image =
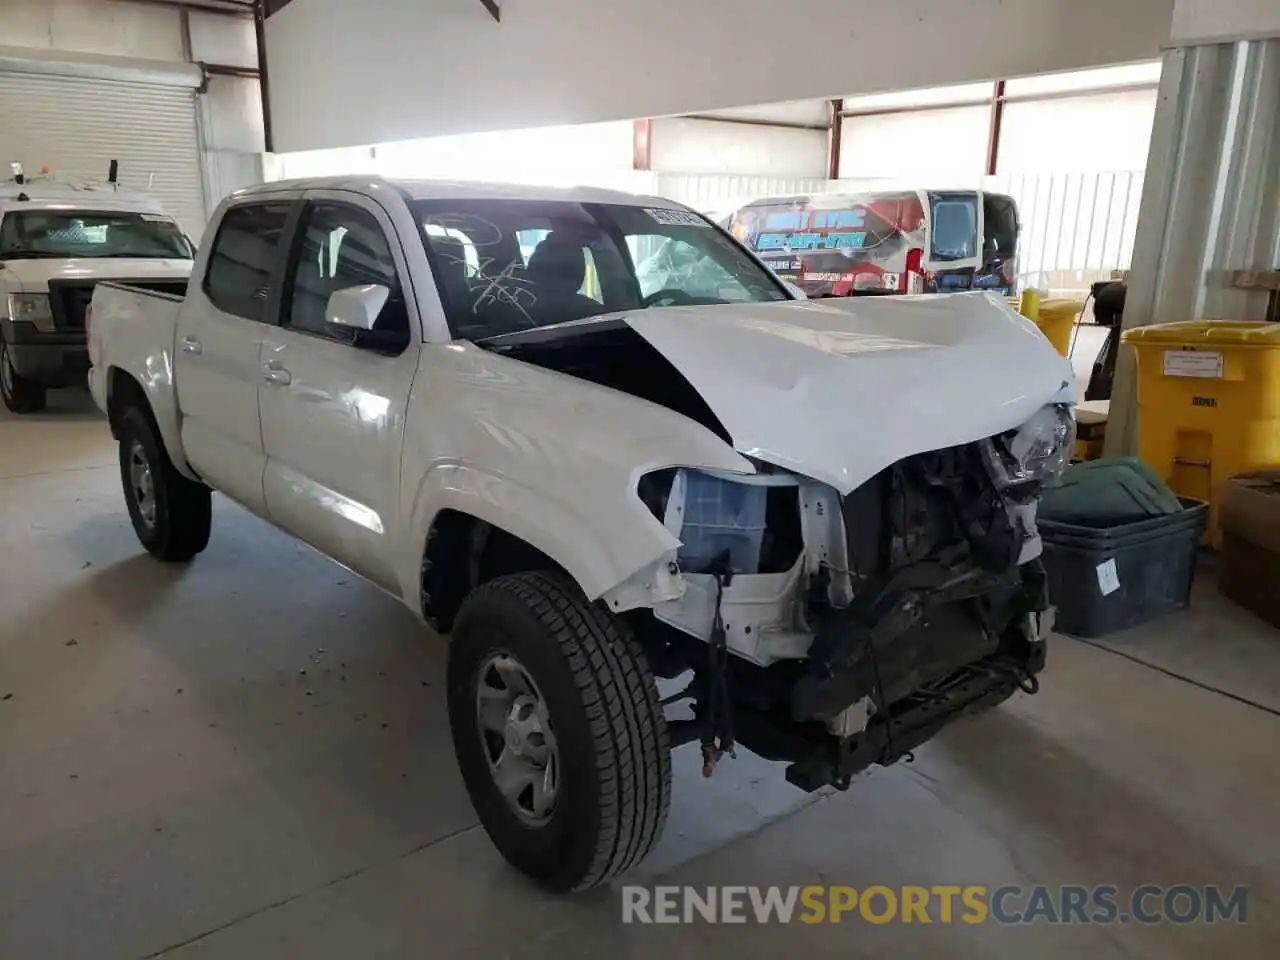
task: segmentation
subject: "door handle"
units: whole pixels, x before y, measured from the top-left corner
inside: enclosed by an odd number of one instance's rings
[[[286,385],[290,383],[292,379],[291,374],[288,370],[284,369],[279,360],[271,360],[263,363],[263,377],[266,382],[276,385]]]
[[[201,343],[197,338],[190,336],[182,338],[181,345],[183,352],[194,355],[201,355],[203,348]]]

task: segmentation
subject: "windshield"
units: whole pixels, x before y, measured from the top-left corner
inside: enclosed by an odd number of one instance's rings
[[[783,286],[722,231],[700,216],[686,210],[551,200],[430,200],[414,204],[451,330],[458,338],[481,339],[607,313],[651,307],[790,300]]]
[[[176,223],[168,217],[150,213],[43,210],[22,212],[6,212],[0,222],[0,259],[49,258],[131,258],[192,259],[192,248]]]

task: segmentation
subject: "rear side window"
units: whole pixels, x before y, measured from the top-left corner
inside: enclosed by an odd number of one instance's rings
[[[263,322],[271,291],[271,283],[277,267],[285,227],[292,203],[285,201],[237,206],[227,211],[220,224],[210,252],[203,288],[213,305],[221,311],[250,320]]]

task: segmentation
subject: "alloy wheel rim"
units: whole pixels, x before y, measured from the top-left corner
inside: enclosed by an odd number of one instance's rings
[[[156,521],[156,503],[153,473],[145,450],[140,442],[135,440],[131,447],[129,457],[129,471],[133,497],[142,518],[148,528],[153,527]]]
[[[510,809],[524,823],[538,827],[548,822],[553,814],[560,785],[561,766],[557,742],[551,725],[545,698],[528,672],[516,658],[505,652],[489,654],[479,669],[476,691],[476,716],[478,732],[491,778]]]

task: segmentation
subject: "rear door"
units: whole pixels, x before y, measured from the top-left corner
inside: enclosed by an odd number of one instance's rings
[[[388,214],[373,200],[339,191],[311,192],[301,217],[282,300],[282,324],[266,330],[260,384],[262,436],[267,458],[264,484],[267,509],[273,522],[380,585],[398,593],[393,535],[400,492],[400,458],[405,417],[421,344],[420,323],[407,279],[407,262]],[[375,336],[363,342],[352,330],[325,322],[328,297],[336,290],[366,284],[385,285],[392,291],[374,327]]]
[[[190,286],[179,320],[175,350],[175,379],[182,418],[182,439],[190,463],[209,484],[261,515],[266,509],[262,480],[265,464],[259,413],[260,354],[264,338],[277,317],[288,232],[297,212],[298,194],[242,202],[226,210],[209,247],[202,284]]]
[[[983,211],[983,261],[975,279],[975,286],[1008,295],[1016,291],[1016,260],[1020,226],[1016,203],[1010,196],[984,192],[982,205]]]

